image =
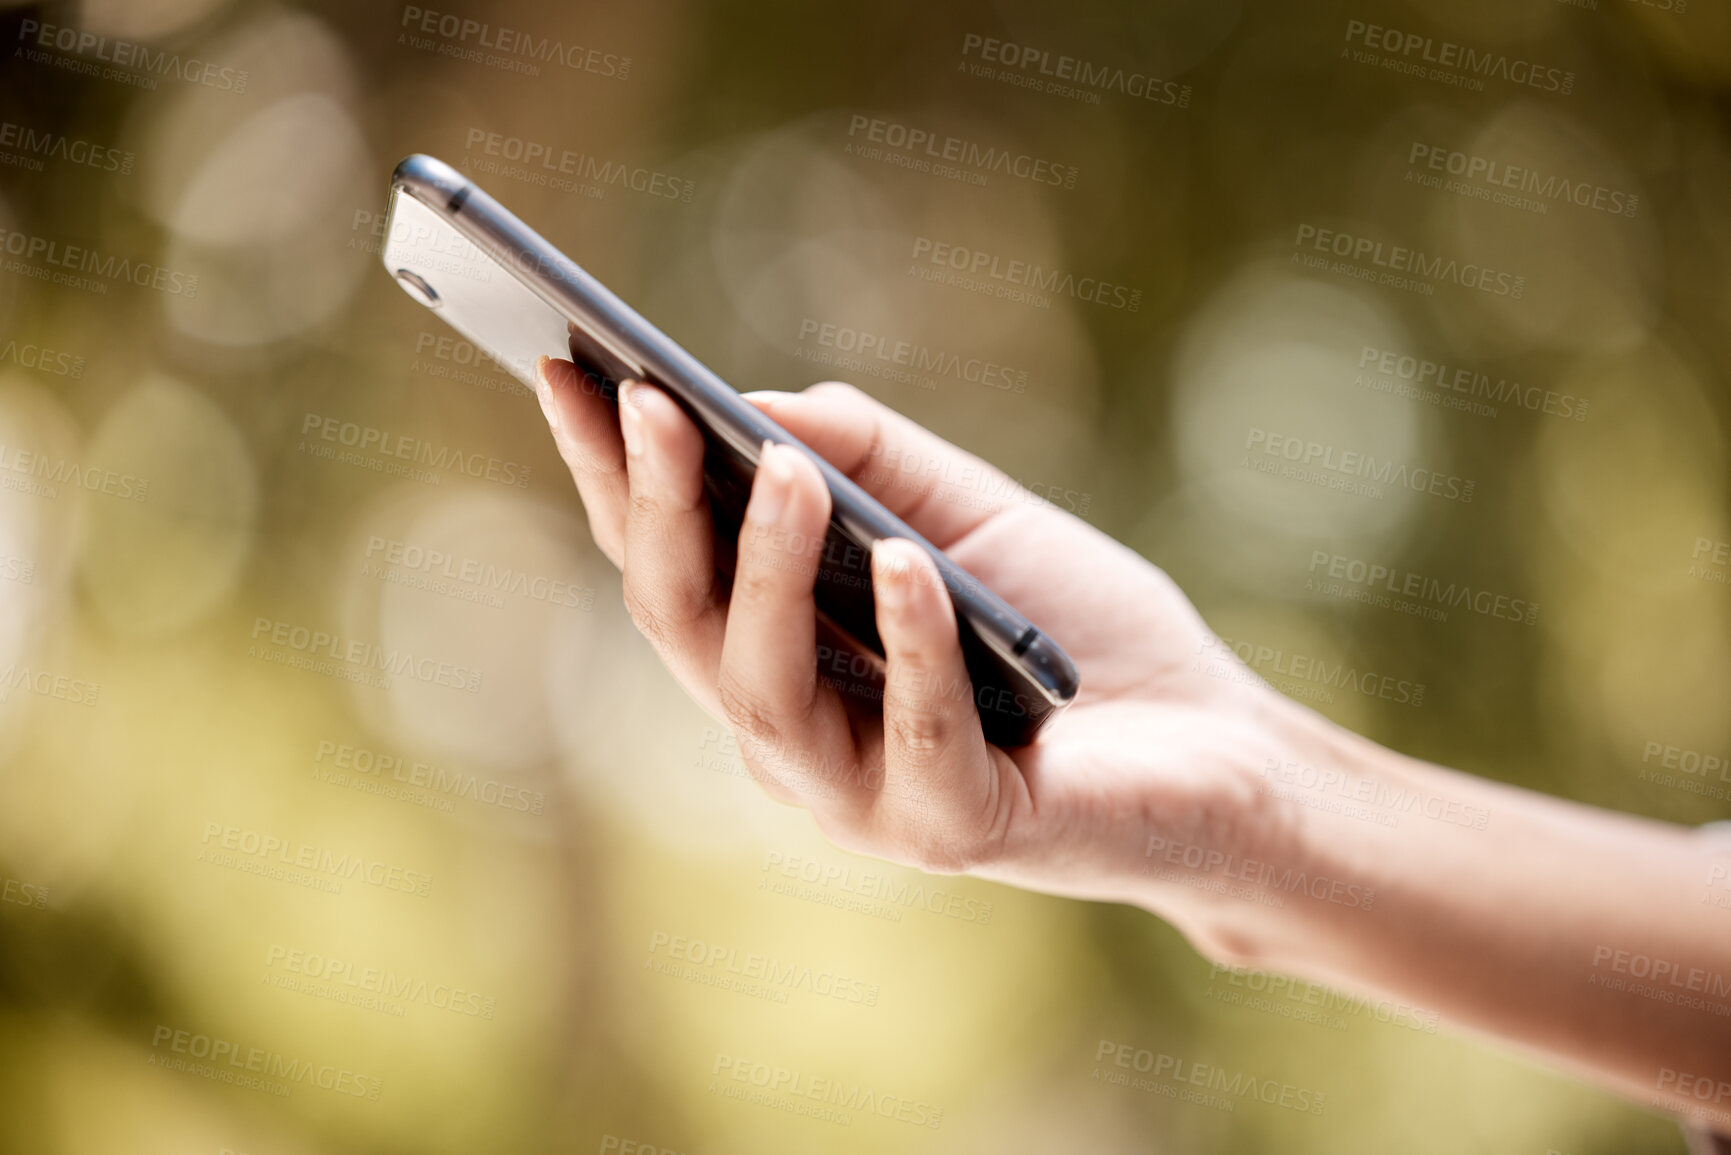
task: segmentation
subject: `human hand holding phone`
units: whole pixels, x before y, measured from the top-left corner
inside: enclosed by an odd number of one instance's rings
[[[731,591],[716,570],[718,544],[703,490],[703,436],[662,390],[634,381],[621,388],[617,410],[564,359],[539,364],[538,393],[601,550],[623,570],[624,599],[635,622],[693,699],[734,728],[746,766],[774,798],[809,808],[826,836],[845,848],[937,871],[969,871],[1050,891],[1144,901],[1150,880],[1139,871],[1150,820],[1176,837],[1215,837],[1254,802],[1258,743],[1217,741],[1222,728],[1243,736],[1258,726],[1240,686],[1189,672],[1211,635],[1166,575],[1101,532],[1038,499],[991,467],[847,385],[826,382],[799,393],[754,393],[748,399],[1059,641],[1081,668],[1082,695],[1030,745],[1005,751],[983,740],[947,592],[925,550],[897,538],[878,543],[872,557],[877,623],[887,651],[881,702],[863,702],[832,678],[813,602],[814,551],[829,517],[829,496],[817,469],[797,448],[771,446],[759,464],[739,539]],[[896,463],[910,459],[941,466],[903,472]]]
[[[629,611],[689,693],[734,728],[748,769],[778,799],[810,808],[825,835],[844,848],[936,871],[966,872],[1050,893],[1134,903],[1168,919],[1216,963],[1276,970],[1441,1013],[1452,1021],[1546,1052],[1642,1099],[1700,1116],[1701,1087],[1731,1099],[1731,1020],[1645,1002],[1639,990],[1552,981],[1631,942],[1689,974],[1731,974],[1731,941],[1702,911],[1701,882],[1731,890],[1731,847],[1721,839],[1525,792],[1406,757],[1347,731],[1271,689],[1211,634],[1177,587],[1153,565],[857,390],[833,383],[746,399],[451,167],[413,156],[395,174],[384,264],[405,290],[537,390],[603,551],[622,567]]]
[[[596,543],[623,571],[625,600],[634,620],[691,696],[734,729],[747,768],[774,798],[810,809],[825,836],[842,848],[938,872],[964,872],[1054,894],[1133,903],[1164,917],[1216,963],[1299,975],[1531,1047],[1639,1099],[1699,1116],[1688,1089],[1729,1078],[1726,1021],[1555,976],[1623,940],[1716,971],[1731,967],[1723,933],[1699,913],[1699,879],[1728,876],[1731,843],[1493,783],[1405,757],[1350,732],[1272,690],[1222,646],[1164,572],[1087,524],[1035,498],[977,459],[847,385],[826,382],[799,393],[750,393],[749,400],[1049,633],[1078,664],[1082,692],[1031,744],[1006,750],[985,743],[971,696],[949,690],[965,674],[949,599],[926,551],[892,538],[873,549],[877,622],[887,658],[881,708],[863,708],[821,674],[809,543],[823,538],[829,496],[817,468],[797,448],[774,446],[758,464],[730,591],[717,575],[715,530],[704,500],[702,436],[673,399],[651,385],[629,384],[615,409],[565,361],[542,361],[536,389],[582,496]],[[1289,767],[1321,768],[1365,798],[1447,798],[1456,812],[1489,817],[1483,827],[1428,820],[1365,821],[1364,809],[1275,788]],[[906,474],[894,465],[910,455],[945,467]]]

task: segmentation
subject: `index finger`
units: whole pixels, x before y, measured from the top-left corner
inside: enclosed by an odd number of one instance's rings
[[[591,375],[582,373],[570,360],[541,357],[535,367],[536,391],[560,454],[569,468],[585,508],[596,544],[616,566],[623,563],[623,535],[629,492],[625,450],[617,414]]]

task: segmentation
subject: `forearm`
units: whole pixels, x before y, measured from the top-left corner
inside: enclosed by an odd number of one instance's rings
[[[1290,758],[1268,761],[1262,859],[1330,882],[1315,895],[1290,888],[1274,910],[1215,908],[1260,967],[1295,973],[1340,987],[1394,996],[1437,1011],[1449,1021],[1529,1047],[1641,1098],[1731,1132],[1731,912],[1710,900],[1725,885],[1731,847],[1693,831],[1574,804],[1408,759],[1310,717],[1298,727]],[[1342,881],[1375,896],[1368,904],[1331,897]]]

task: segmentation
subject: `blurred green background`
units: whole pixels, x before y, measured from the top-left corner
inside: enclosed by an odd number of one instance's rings
[[[742,389],[851,379],[1165,566],[1262,675],[1341,722],[1412,754],[1589,803],[1691,824],[1731,817],[1731,782],[1698,768],[1731,750],[1726,374],[1731,362],[1731,15],[1712,2],[1035,3],[257,3],[246,0],[90,0],[0,8],[0,1150],[48,1153],[612,1151],[744,1152],[1681,1151],[1674,1124],[1443,1027],[1421,1009],[1372,1008],[1219,974],[1154,917],[876,864],[827,847],[804,816],[763,799],[720,730],[685,700],[632,629],[532,399],[396,289],[376,259],[389,170],[414,150],[455,163]],[[1323,1113],[1183,1102],[1094,1079],[1103,1041],[1246,1071],[1324,1095]],[[1394,486],[1369,495],[1250,468],[1271,435],[1471,480],[1470,503]],[[727,1094],[751,1063],[867,1089],[936,1127],[856,1109],[844,1124]],[[1408,613],[1369,597],[1354,561],[1517,599],[1533,613]],[[343,430],[405,436],[478,467],[404,472]],[[1013,260],[1126,290],[998,295]],[[1388,696],[1286,675],[1296,656],[1407,685]],[[1378,284],[1373,245],[1425,252],[1430,278]],[[1369,241],[1351,260],[1314,248],[1325,232]]]

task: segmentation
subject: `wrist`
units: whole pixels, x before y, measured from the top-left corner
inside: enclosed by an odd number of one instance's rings
[[[1257,705],[1254,738],[1242,744],[1247,754],[1228,769],[1223,790],[1232,800],[1233,821],[1218,824],[1218,836],[1211,842],[1177,849],[1151,838],[1150,874],[1167,892],[1149,907],[1174,921],[1206,957],[1229,966],[1275,970],[1306,969],[1319,946],[1374,915],[1380,883],[1369,865],[1382,857],[1375,844],[1390,832],[1374,812],[1349,801],[1365,783],[1380,782],[1391,752],[1270,691]]]

